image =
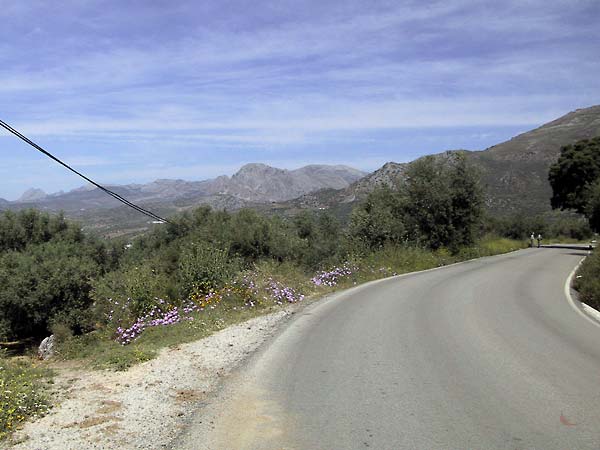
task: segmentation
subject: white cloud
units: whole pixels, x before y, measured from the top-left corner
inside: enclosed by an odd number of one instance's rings
[[[0,98],[4,109],[2,119],[40,140],[60,143],[76,166],[102,169],[113,160],[129,160],[119,152],[144,146],[239,152],[244,149],[282,152],[291,147],[323,145],[335,134],[349,134],[366,145],[377,130],[538,125],[576,108],[600,102],[599,30],[593,16],[593,1],[564,2],[506,1],[490,7],[488,2],[458,1],[366,3],[362,2],[256,4],[246,15],[224,15],[222,3],[176,1],[166,12],[148,3],[125,15],[120,3],[107,7],[95,1],[69,4],[74,14],[49,16],[30,37],[18,31],[19,19],[48,7],[41,2],[3,8],[0,15],[11,39],[0,40]],[[95,157],[83,152],[86,142],[105,149],[109,156]],[[160,20],[164,13],[180,19],[167,28]]]

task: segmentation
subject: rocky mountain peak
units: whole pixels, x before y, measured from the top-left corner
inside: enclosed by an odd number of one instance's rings
[[[233,175],[232,178],[247,178],[266,177],[276,175],[281,175],[287,173],[288,171],[284,169],[275,168],[265,164],[259,163],[250,163],[241,167],[238,172]]]
[[[31,202],[41,200],[47,197],[47,195],[43,190],[36,188],[31,188],[27,190],[26,190],[17,201],[20,202]]]

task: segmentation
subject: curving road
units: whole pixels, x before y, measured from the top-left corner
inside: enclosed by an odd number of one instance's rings
[[[578,313],[566,300],[563,283],[587,251],[543,248],[531,249],[381,281],[355,288],[308,307],[228,382],[220,396],[207,406],[173,448],[193,449],[600,449],[600,327]]]

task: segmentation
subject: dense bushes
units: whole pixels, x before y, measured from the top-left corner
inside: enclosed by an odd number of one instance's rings
[[[408,239],[408,232],[404,224],[405,208],[405,199],[398,193],[387,187],[382,187],[372,192],[362,204],[353,210],[348,232],[351,243],[358,249],[374,250],[390,244],[398,244]]]
[[[405,172],[405,178],[397,190],[381,188],[371,193],[365,202],[354,210],[349,229],[349,236],[352,241],[372,250],[390,244],[404,242],[419,246],[424,246],[434,250],[443,247],[449,247],[454,251],[475,241],[482,219],[483,194],[476,171],[468,165],[463,155],[459,153],[450,153],[440,157],[426,157],[412,163]]]
[[[600,254],[597,249],[592,255],[588,256],[578,271],[574,283],[574,287],[579,292],[581,301],[595,308],[600,310]]]
[[[73,242],[80,242],[84,240],[84,236],[79,227],[66,222],[63,215],[51,216],[47,214],[42,214],[34,210],[27,210],[17,213],[6,211],[0,217],[0,252],[11,250],[17,251],[21,251],[29,245],[39,244],[53,240],[59,239]]]
[[[189,298],[195,295],[197,296],[207,294],[219,287],[231,279],[236,271],[235,262],[228,258],[227,253],[223,250],[213,247],[209,244],[201,242],[194,242],[182,249],[179,265],[180,293],[183,298]]]
[[[438,157],[424,158],[410,165],[395,189],[379,188],[354,210],[348,227],[344,229],[337,219],[325,211],[304,211],[293,217],[265,216],[251,209],[230,213],[201,207],[178,216],[128,244],[118,241],[103,243],[84,235],[79,227],[64,220],[62,216],[53,217],[35,211],[7,212],[0,219],[0,339],[15,339],[44,336],[52,329],[64,335],[81,333],[91,329],[120,327],[126,330],[137,320],[155,312],[165,312],[175,308],[190,308],[189,300],[200,299],[200,303],[236,296],[252,303],[259,300],[245,294],[255,288],[241,288],[257,280],[241,281],[240,274],[255,270],[257,265],[274,264],[280,266],[289,265],[308,275],[353,261],[367,260],[375,252],[424,253],[436,251],[436,260],[463,258],[481,252],[481,248],[471,251],[473,243],[485,233],[491,231],[511,238],[524,239],[533,231],[546,234],[546,221],[528,218],[491,221],[486,225],[482,224],[482,194],[477,174],[459,153],[451,153]],[[562,233],[568,232],[574,237],[583,236],[588,231],[579,223],[556,222],[553,226]],[[267,281],[263,289],[287,293],[275,280]]]
[[[0,287],[0,340],[47,336],[51,325],[60,323],[77,333],[90,329],[93,325],[93,319],[90,314],[92,280],[109,268],[111,259],[107,248],[99,242],[84,235],[76,224],[67,223],[62,216],[54,217],[32,210],[16,213],[6,212],[0,218]]]
[[[573,209],[580,213],[585,213],[589,202],[590,188],[600,180],[600,136],[590,139],[584,139],[570,145],[562,146],[559,158],[550,168],[548,178],[553,190],[553,195],[551,199],[552,208]]]
[[[600,135],[591,139],[583,139],[573,144],[562,147],[559,158],[550,168],[548,177],[553,191],[551,202],[552,208],[571,209],[588,217],[590,227],[596,231],[600,231]]]
[[[565,216],[565,214],[549,216],[527,216],[520,214],[514,216],[499,218],[487,218],[484,228],[486,232],[492,233],[505,238],[526,240],[532,233],[536,235],[541,234],[544,239],[551,238],[567,238],[577,240],[582,240],[589,239],[593,234],[587,220],[581,217]]]
[[[94,282],[93,295],[97,320],[124,323],[143,316],[156,308],[163,308],[166,304],[183,309],[189,299],[200,299],[217,292],[226,285],[230,285],[241,271],[253,269],[257,262],[272,261],[278,264],[289,262],[311,270],[328,260],[336,260],[340,247],[341,228],[336,220],[326,214],[306,213],[292,219],[264,216],[252,210],[243,210],[233,213],[214,211],[204,206],[196,210],[171,219],[171,224],[159,227],[146,235],[139,237],[122,256],[118,270],[107,273]]]

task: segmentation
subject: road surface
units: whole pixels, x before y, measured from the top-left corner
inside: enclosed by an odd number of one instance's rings
[[[563,287],[568,275],[587,252],[570,249],[535,248],[429,271],[393,278],[361,286],[306,308],[277,337],[250,361],[200,413],[173,448],[184,449],[594,449],[600,448],[600,327],[580,315],[566,300]]]

